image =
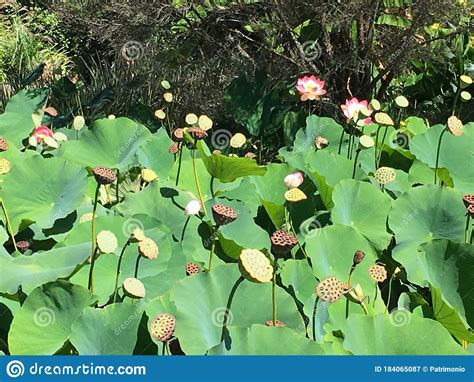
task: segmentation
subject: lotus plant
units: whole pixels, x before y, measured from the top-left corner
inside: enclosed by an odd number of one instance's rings
[[[455,137],[462,135],[463,131],[463,124],[460,119],[453,115],[453,116],[449,117],[447,123],[446,127],[442,131],[440,135],[437,146],[436,157],[434,177],[434,184],[437,185],[437,177],[439,162],[441,145],[444,134],[448,131]]]

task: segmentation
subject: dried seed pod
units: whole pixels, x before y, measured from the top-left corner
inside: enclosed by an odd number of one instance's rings
[[[184,129],[182,128],[178,128],[174,130],[173,135],[174,139],[178,142],[183,140],[184,136]]]
[[[285,327],[285,324],[282,322],[278,320],[275,320],[275,325],[273,325],[273,320],[268,320],[270,321],[265,322],[265,326],[274,327],[272,326],[279,327]]]
[[[319,136],[317,136],[314,141],[315,147],[319,150],[323,149],[329,146],[329,142],[326,138]]]
[[[247,139],[244,134],[240,133],[236,133],[230,140],[230,146],[234,148],[240,148],[246,144]]]
[[[354,266],[360,264],[363,260],[365,256],[365,253],[362,251],[359,250],[354,254],[353,261]]]
[[[213,125],[213,123],[212,119],[205,115],[201,115],[198,120],[198,125],[202,130],[206,131],[211,129]]]
[[[52,117],[56,117],[58,114],[57,110],[54,107],[50,106],[46,108],[45,107],[44,113],[45,113]]]
[[[231,207],[220,204],[216,204],[212,206],[212,211],[214,219],[217,225],[220,226],[228,224],[232,222],[237,219],[237,214],[234,209],[231,208]]]
[[[293,188],[287,191],[286,191],[284,196],[287,201],[292,202],[298,202],[304,200],[308,199],[307,198],[306,194],[298,188]]]
[[[131,298],[139,299],[145,297],[146,292],[144,284],[139,280],[135,278],[131,277],[125,279],[122,286],[125,294],[126,295]]]
[[[199,273],[201,270],[200,266],[194,263],[187,263],[185,267],[187,277],[188,276],[189,276]]]
[[[8,142],[2,137],[0,137],[0,152],[4,152],[8,150],[9,148]]]
[[[332,303],[336,301],[343,295],[344,291],[344,286],[342,282],[334,276],[330,276],[320,282],[316,287],[316,292],[321,300],[328,303]]]
[[[192,128],[188,128],[187,131],[191,136],[194,140],[201,140],[207,137],[207,132],[198,127],[190,127]]]
[[[377,282],[382,282],[386,280],[387,278],[387,272],[383,264],[373,264],[369,269],[369,274],[374,281]]]
[[[455,116],[454,115],[450,117],[449,116],[447,123],[447,128],[450,133],[455,136],[459,136],[462,135],[463,131],[463,124],[461,120]]]
[[[17,249],[18,247],[19,252],[24,253],[30,248],[31,244],[30,242],[25,240],[21,240],[16,243]]]
[[[216,149],[212,151],[212,154],[217,155],[218,155],[222,154],[221,150]]]
[[[149,331],[153,338],[157,339],[158,341],[165,342],[171,339],[174,335],[175,330],[176,326],[176,318],[172,315],[167,313],[163,313],[156,316],[152,321],[150,325]]]
[[[273,251],[277,254],[283,254],[287,253],[298,244],[297,238],[293,234],[288,232],[285,230],[278,230],[273,233],[271,237],[272,247]]]
[[[467,194],[463,196],[463,202],[466,207],[467,207],[472,204],[474,204],[474,194]]]
[[[1,158],[0,161],[0,174],[5,174],[9,172],[11,168],[11,164],[10,163],[7,159]]]
[[[472,218],[474,218],[474,204],[470,204],[472,205],[467,206],[467,214]]]
[[[396,173],[394,169],[389,167],[381,167],[375,172],[374,177],[377,182],[382,185],[388,184],[396,179]]]
[[[141,229],[137,227],[137,228],[134,229],[130,237],[131,242],[135,242],[137,243],[142,241],[146,239],[146,237],[144,233]]]
[[[175,154],[179,151],[179,144],[176,142],[175,142],[171,144],[168,150],[169,153],[174,155]]]
[[[112,253],[116,250],[118,246],[118,242],[117,238],[113,232],[107,230],[103,230],[98,233],[96,241],[97,245],[99,249],[102,253]]]
[[[110,168],[102,166],[98,166],[93,169],[93,174],[96,180],[96,182],[100,185],[106,185],[114,183],[117,179],[117,176],[115,171]]]
[[[260,251],[256,249],[244,249],[241,253],[239,260],[239,266],[242,276],[248,280],[254,282],[260,283],[271,282],[273,275],[273,268],[271,264],[269,259]]]
[[[246,158],[255,159],[257,157],[255,153],[251,152],[247,152],[245,155]]]
[[[381,112],[377,112],[375,115],[375,122],[380,125],[383,126],[393,126],[394,124],[394,123],[392,119],[387,113]]]
[[[145,258],[150,259],[155,259],[158,257],[159,253],[159,249],[155,242],[151,239],[150,238],[146,238],[143,240],[138,242],[138,249],[139,255]]]

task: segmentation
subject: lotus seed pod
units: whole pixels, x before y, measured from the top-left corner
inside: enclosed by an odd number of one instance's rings
[[[173,135],[174,139],[179,142],[180,141],[182,141],[184,137],[184,129],[182,128],[178,128],[174,130]]]
[[[220,226],[225,225],[231,223],[235,220],[236,220],[238,216],[234,209],[231,208],[231,207],[220,204],[216,204],[212,206],[212,211],[214,219],[217,225]]]
[[[9,172],[11,168],[11,164],[10,163],[7,159],[1,158],[0,161],[0,174],[5,174]]]
[[[141,176],[144,181],[148,183],[149,183],[159,178],[158,177],[158,176],[153,170],[144,168],[146,169],[144,169],[141,170]]]
[[[276,327],[285,327],[285,324],[282,322],[278,320],[275,320],[275,325],[273,325],[273,320],[268,320],[270,321],[265,322],[265,326],[271,327],[275,326]]]
[[[244,134],[240,133],[236,133],[230,140],[230,146],[234,148],[240,148],[246,144],[247,139]]]
[[[93,174],[95,178],[97,183],[100,185],[106,185],[114,183],[117,179],[117,175],[116,175],[115,171],[107,167],[102,166],[98,166],[93,169]]]
[[[134,229],[130,237],[131,241],[137,243],[142,241],[146,239],[146,237],[144,233],[141,229],[137,227],[137,228]]]
[[[381,105],[379,101],[375,99],[372,99],[370,102],[370,107],[371,105],[372,109],[377,111],[381,109]]]
[[[191,136],[194,140],[201,140],[207,137],[207,132],[198,127],[190,127],[192,128],[187,129],[187,131]]]
[[[329,142],[326,138],[319,136],[318,135],[315,139],[314,143],[316,148],[319,150],[323,149],[329,146]]]
[[[18,241],[16,244],[17,248],[18,248],[19,252],[24,253],[30,248],[31,244],[29,241],[23,240],[22,241]]]
[[[284,230],[278,230],[273,233],[271,237],[272,247],[274,253],[279,254],[285,254],[291,251],[291,249],[295,247],[298,243],[297,238],[292,234]]]
[[[73,121],[73,128],[77,131],[81,130],[85,125],[85,120],[83,116],[76,116]]]
[[[344,285],[340,280],[333,276],[331,276],[321,281],[316,287],[316,292],[321,300],[328,303],[332,303],[338,300],[343,295],[344,291]]]
[[[452,135],[456,136],[460,136],[463,132],[463,124],[461,120],[455,116],[454,115],[448,118],[447,126],[448,130]]]
[[[222,154],[221,150],[216,149],[212,151],[212,154],[216,155],[220,155]]]
[[[6,152],[9,148],[8,142],[2,137],[0,137],[0,152]]]
[[[146,292],[144,284],[139,280],[135,278],[129,277],[124,280],[122,285],[125,295],[131,298],[138,299],[145,297]]]
[[[112,114],[107,117],[109,120],[115,120],[116,118],[116,116]]]
[[[44,113],[47,114],[52,117],[56,117],[58,114],[57,110],[54,107],[50,106],[46,108],[45,107]]]
[[[463,196],[463,202],[467,208],[470,205],[474,204],[474,194],[467,194]]]
[[[164,109],[159,109],[157,110],[156,110],[154,114],[158,119],[163,120],[166,118],[166,113],[162,110]]]
[[[173,94],[169,92],[163,94],[164,101],[169,103],[173,102]]]
[[[207,131],[211,129],[213,125],[213,122],[208,116],[204,115],[199,116],[198,125],[202,130]]]
[[[196,125],[198,123],[198,119],[197,115],[193,113],[190,113],[186,115],[185,120],[188,125]]]
[[[365,256],[365,253],[362,251],[358,250],[354,255],[353,260],[353,264],[356,265],[360,264],[363,260]]]
[[[86,213],[82,215],[79,220],[80,223],[84,223],[88,221],[91,221],[93,217],[93,213]]]
[[[362,149],[367,149],[373,147],[375,144],[374,140],[372,137],[365,135],[361,135],[363,136],[359,137],[359,147]]]
[[[256,249],[244,249],[241,253],[239,260],[239,266],[242,276],[248,280],[253,282],[260,283],[270,282],[273,277],[273,268],[271,264],[269,259],[260,251]]]
[[[245,155],[246,158],[254,159],[256,158],[256,154],[252,152],[247,152]]]
[[[467,102],[471,100],[472,98],[472,96],[470,92],[466,91],[462,91],[460,94],[461,100],[465,102]]]
[[[168,150],[169,153],[174,155],[175,154],[179,151],[179,144],[175,142],[171,144]]]
[[[298,202],[304,200],[308,199],[307,198],[306,194],[304,192],[297,188],[293,188],[285,192],[284,196],[287,201],[292,202]]]
[[[175,330],[176,326],[176,318],[172,315],[167,313],[163,313],[156,316],[152,321],[150,325],[150,333],[152,337],[161,342],[165,342],[171,339],[174,335]]]
[[[99,232],[96,239],[97,245],[99,249],[102,253],[112,253],[116,250],[118,246],[118,242],[117,238],[113,232],[106,230],[102,230],[104,231]]]
[[[159,253],[159,249],[155,242],[152,239],[146,238],[145,239],[139,242],[138,245],[138,249],[140,256],[144,257],[148,259],[155,259],[158,257]]]
[[[409,106],[409,102],[407,98],[401,95],[397,97],[396,96],[395,102],[398,107],[403,108],[407,108]]]
[[[474,204],[470,204],[472,205],[467,206],[466,211],[467,209],[467,213],[472,219],[474,216]]]
[[[162,82],[160,83],[162,87],[166,90],[169,90],[171,87],[170,83],[166,80],[162,80],[164,81],[160,81]]]
[[[466,88],[471,85],[473,81],[471,77],[467,75],[461,75],[460,77],[460,81],[461,87],[462,89]]]
[[[382,282],[386,280],[387,278],[387,272],[383,264],[373,264],[369,269],[369,274],[374,281],[378,282]]]
[[[375,114],[375,122],[380,125],[383,126],[393,126],[394,124],[394,123],[391,117],[387,114],[383,112],[379,112]]]
[[[384,185],[394,181],[396,177],[396,173],[394,169],[389,167],[381,167],[375,172],[374,177],[375,179],[379,184]]]
[[[187,263],[185,267],[187,277],[188,276],[194,275],[200,272],[201,270],[200,266],[194,263]]]

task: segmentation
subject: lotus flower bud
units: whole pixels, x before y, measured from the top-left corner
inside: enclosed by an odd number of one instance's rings
[[[285,177],[284,180],[285,185],[290,189],[299,187],[303,182],[304,180],[303,174],[300,172],[295,172],[297,173],[290,174]]]
[[[186,205],[185,210],[185,214],[186,216],[190,216],[197,215],[200,211],[202,206],[200,201],[196,200],[192,200]]]
[[[361,263],[363,260],[365,256],[365,253],[362,251],[358,250],[354,255],[353,260],[353,266],[355,266]]]

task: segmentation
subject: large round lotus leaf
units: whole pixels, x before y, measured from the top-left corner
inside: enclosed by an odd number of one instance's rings
[[[231,182],[241,177],[256,175],[264,175],[266,171],[266,167],[258,165],[256,161],[252,159],[244,157],[231,157],[219,154],[209,154],[209,150],[203,144],[200,140],[197,145],[201,158],[207,170],[211,176],[218,179],[222,182]]]
[[[230,338],[229,343],[222,343],[210,350],[208,355],[246,355],[250,354],[255,355],[324,355],[325,353],[322,347],[315,342],[308,339],[303,335],[299,334],[288,328],[268,327],[261,325],[253,325],[249,328],[229,327],[229,334]]]
[[[334,224],[340,224],[350,226],[354,228],[369,240],[375,248],[381,250],[387,247],[392,236],[386,231],[386,223],[392,200],[387,194],[381,192],[369,183],[347,179],[338,183],[334,189],[332,198],[334,203],[334,207],[331,212],[332,220]]]
[[[48,251],[37,253],[33,256],[25,256],[13,257],[6,255],[0,255],[0,268],[2,271],[2,275],[0,279],[0,292],[14,294],[17,292],[20,285],[26,293],[43,284],[71,274],[77,266],[85,261],[90,254],[90,244],[83,244],[71,245],[67,247],[63,247],[59,246]]]
[[[390,314],[381,314],[374,316],[352,315],[347,320],[343,330],[345,337],[343,347],[356,355],[456,355],[468,354],[453,339],[449,333],[439,322],[429,319],[419,317],[406,310],[393,310]]]
[[[144,126],[126,118],[118,118],[113,120],[105,119],[99,120],[95,122],[92,129],[87,131],[82,135],[80,140],[68,141],[62,143],[58,151],[57,155],[89,167],[106,166],[113,168],[117,168],[121,171],[126,170],[130,164],[134,163],[134,158],[137,151],[150,138],[151,134]]]
[[[43,285],[34,290],[27,298],[22,306],[16,313],[11,326],[9,336],[9,348],[12,355],[51,355],[59,350],[70,336],[72,323],[82,314],[84,308],[92,302],[88,290],[79,286],[73,285],[64,281],[59,281]]]
[[[474,167],[472,164],[472,149],[474,146],[474,123],[464,124],[464,132],[459,138],[448,133],[444,134],[441,147],[439,159],[439,168],[447,168],[454,182],[455,188],[464,193],[468,193],[472,192],[472,184],[474,177]],[[437,125],[428,129],[424,134],[420,134],[413,137],[410,143],[411,152],[420,160],[427,164],[432,168],[435,168],[436,160],[436,153],[439,137],[444,127],[443,125]]]
[[[446,240],[433,240],[420,246],[419,251],[408,256],[404,251],[403,256],[396,256],[395,259],[403,264],[406,269],[408,275],[408,279],[413,283],[424,286],[432,286],[439,289],[445,301],[452,307],[457,310],[460,316],[469,326],[474,327],[474,250],[473,245],[457,243]]]
[[[69,163],[59,158],[53,158],[45,159],[38,156],[26,160],[15,167],[5,176],[3,184],[2,197],[5,202],[13,229],[17,231],[22,221],[28,225],[35,221],[41,228],[51,228],[56,220],[65,217],[75,210],[82,202],[87,182],[87,170]]]
[[[229,264],[216,267],[211,272],[203,273],[190,277],[177,282],[171,291],[171,300],[175,303],[177,311],[176,316],[177,320],[176,335],[179,339],[183,351],[187,354],[203,354],[209,349],[219,344],[222,332],[222,323],[231,289],[240,276],[240,272],[236,264]],[[229,314],[228,325],[246,327],[256,324],[264,323],[272,318],[271,289],[271,283],[258,284],[243,280],[235,294]],[[299,330],[304,332],[304,324],[293,300],[283,289],[277,287],[277,319],[284,322],[287,327]]]
[[[33,114],[39,113],[41,118],[43,108],[49,94],[49,90],[45,89],[37,89],[33,90],[22,90],[11,98],[5,109],[5,112],[0,117],[0,136],[6,139],[9,144],[19,148],[23,147],[22,141],[32,133],[36,125],[32,118]]]
[[[171,144],[171,140],[167,136],[157,137],[153,136],[150,140],[143,145],[137,152],[138,162],[144,167],[153,170],[158,175],[160,179],[165,179],[168,175],[173,167],[175,161],[173,155],[168,152],[165,148]]]
[[[393,206],[389,214],[389,227],[395,234],[397,244],[413,243],[420,244],[438,238],[444,238],[462,242],[464,238],[465,214],[465,208],[462,202],[462,195],[455,191],[455,190],[433,185],[414,187],[393,202]]]
[[[132,355],[137,339],[137,332],[140,321],[145,308],[145,304],[134,304],[122,303],[109,305],[102,309],[97,309],[89,307],[84,310],[82,316],[75,321],[71,328],[70,340],[73,345],[78,351],[80,355]]]

